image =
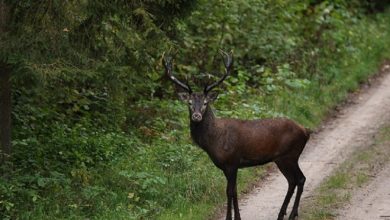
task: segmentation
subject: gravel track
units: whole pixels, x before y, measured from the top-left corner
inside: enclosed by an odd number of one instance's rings
[[[346,219],[359,220],[375,219],[386,220],[390,220],[390,165],[389,165],[381,171],[369,185],[363,188],[358,190],[356,194],[352,196],[351,203],[347,206],[342,209],[344,210],[340,212],[337,219],[342,220]]]

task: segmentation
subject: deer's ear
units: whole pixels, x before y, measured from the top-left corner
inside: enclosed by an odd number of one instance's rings
[[[211,92],[207,94],[207,100],[209,101],[213,101],[217,99],[218,95],[218,93],[216,92]]]
[[[184,92],[180,93],[178,93],[178,95],[180,99],[180,100],[184,101],[188,101],[189,99],[189,94]]]

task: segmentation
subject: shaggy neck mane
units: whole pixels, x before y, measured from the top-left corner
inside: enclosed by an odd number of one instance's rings
[[[215,119],[216,119],[212,110],[208,105],[205,112],[203,115],[203,120],[199,122],[194,122],[190,119],[190,124],[191,136],[194,142],[199,146],[204,149],[206,149],[210,147],[208,146],[212,146],[213,141],[215,141],[215,137],[217,136],[217,132],[218,132],[216,128]]]

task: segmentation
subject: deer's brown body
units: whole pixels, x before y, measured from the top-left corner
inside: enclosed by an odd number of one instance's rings
[[[193,141],[207,153],[215,165],[223,171],[227,180],[227,209],[226,220],[232,219],[232,204],[234,209],[234,216],[235,220],[241,220],[238,205],[236,179],[239,168],[261,165],[270,162],[275,162],[280,170],[286,178],[288,182],[288,190],[281,208],[278,215],[278,220],[283,219],[286,213],[287,207],[296,187],[297,193],[289,219],[294,219],[298,214],[298,208],[305,181],[305,177],[299,167],[298,162],[299,157],[303,150],[310,135],[308,130],[291,120],[283,118],[255,120],[225,119],[220,119],[215,117],[209,104],[216,99],[217,95],[209,92],[221,83],[230,73],[233,61],[232,54],[222,53],[226,70],[226,74],[221,79],[205,88],[203,93],[193,93],[189,85],[181,82],[172,75],[172,68],[171,59],[164,59],[164,63],[166,73],[173,82],[187,91],[187,93],[179,93],[180,98],[189,104],[191,134]]]
[[[271,119],[248,120],[215,118],[211,108],[208,107],[201,122],[191,122],[190,126],[192,138],[197,145],[207,152],[211,159],[218,168],[223,169],[230,166],[236,166],[239,168],[261,165],[285,157],[299,157],[309,137],[309,135],[305,128],[288,119],[283,118]]]

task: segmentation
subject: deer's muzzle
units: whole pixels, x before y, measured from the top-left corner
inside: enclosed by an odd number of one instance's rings
[[[191,117],[192,121],[199,122],[202,120],[202,115],[199,113],[193,113]]]

